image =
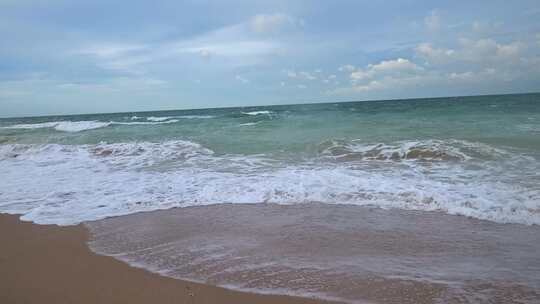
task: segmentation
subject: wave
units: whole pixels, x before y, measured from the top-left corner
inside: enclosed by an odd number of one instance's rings
[[[535,133],[540,133],[540,125],[536,124],[521,124],[516,126],[519,130],[526,132]]]
[[[275,113],[271,111],[263,110],[265,111],[256,111],[246,112],[242,112],[242,114],[253,116],[260,115],[271,115]]]
[[[171,119],[174,117],[154,117],[150,116],[152,117],[147,117],[146,120],[155,122],[159,122]]]
[[[111,125],[150,125],[163,124],[174,123],[179,122],[179,120],[172,120],[151,122],[121,122],[111,121],[107,122],[95,121],[60,121],[40,123],[30,124],[18,124],[4,127],[2,128],[9,129],[33,129],[52,128],[58,131],[69,132],[78,132],[90,130],[107,127]]]
[[[239,124],[239,126],[251,126],[256,125],[260,123],[260,121],[258,122],[251,122]]]
[[[206,119],[215,118],[215,116],[209,115],[184,115],[180,116],[176,116],[176,118],[191,119]]]
[[[161,122],[174,119],[208,119],[213,118],[216,116],[208,115],[182,115],[178,116],[151,116],[147,117],[133,116],[129,119],[134,120],[140,120],[144,119],[148,121],[155,122]]]
[[[55,130],[67,132],[77,132],[94,129],[101,128],[111,125],[113,122],[87,121],[59,121],[55,122],[50,122],[31,124],[18,124],[5,127],[3,128],[12,129],[31,129],[50,128],[54,128]]]
[[[347,161],[356,160],[386,160],[397,161],[408,160],[431,161],[464,161],[476,158],[489,159],[507,154],[507,152],[484,144],[457,140],[447,140],[401,141],[393,144],[377,143],[363,143],[359,140],[348,141],[342,140],[328,140],[319,145],[319,152],[321,156]]]
[[[195,142],[177,140],[158,143],[140,142],[88,145],[61,145],[57,144],[35,145],[9,144],[0,145],[0,164],[3,174],[3,181],[0,185],[0,212],[23,214],[23,219],[36,222],[66,225],[136,212],[199,205],[230,203],[265,203],[290,204],[315,202],[333,204],[373,205],[383,208],[396,208],[445,212],[500,222],[540,224],[540,183],[533,182],[539,169],[538,163],[506,151],[497,150],[482,144],[458,141],[450,143],[432,142],[431,146],[456,147],[456,151],[447,153],[453,161],[437,161],[448,157],[438,153],[416,156],[418,161],[405,161],[395,162],[389,157],[382,166],[378,158],[345,162],[334,162],[335,148],[327,147],[322,153],[330,154],[329,158],[292,161],[276,159],[263,155],[221,155]],[[404,151],[404,160],[418,147],[430,146],[425,142],[396,145]],[[353,142],[348,149],[385,151],[381,147],[361,148]],[[437,160],[426,165],[422,164],[422,157]],[[492,160],[477,161],[477,157],[486,157],[490,152]],[[394,155],[384,152],[380,155]]]
[[[154,125],[167,124],[179,122],[179,120],[173,119],[171,120],[164,121],[146,122],[111,122],[111,124],[120,125]]]

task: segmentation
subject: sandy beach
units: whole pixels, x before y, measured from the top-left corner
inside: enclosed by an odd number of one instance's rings
[[[0,214],[0,303],[10,304],[27,303],[57,304],[68,303],[232,303],[323,303],[314,300],[284,296],[259,295],[232,291],[221,288],[162,277],[144,270],[131,267],[110,257],[99,256],[91,252],[86,245],[88,232],[82,225],[67,227],[60,227],[52,225],[38,225],[19,221],[17,216]]]
[[[0,303],[323,303],[323,298],[329,301],[353,303],[535,303],[540,297],[538,286],[538,226],[500,224],[434,212],[424,212],[319,204],[306,205],[282,206],[270,204],[235,205],[231,204],[193,207],[140,213],[88,222],[74,226],[38,225],[20,220],[14,215],[0,215]],[[286,294],[295,296],[281,296],[268,294]]]

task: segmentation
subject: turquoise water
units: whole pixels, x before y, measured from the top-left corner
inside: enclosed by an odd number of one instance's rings
[[[0,211],[25,214],[23,218],[37,222],[67,224],[140,211],[205,204],[266,202],[284,204],[307,202],[338,203],[447,212],[501,222],[540,224],[540,94],[490,96],[255,107],[18,118],[0,119],[0,176],[6,182],[0,185]]]
[[[423,139],[460,139],[483,142],[489,144],[539,150],[540,144],[538,137],[540,130],[540,94],[535,94],[513,95],[384,101],[340,103],[213,109],[63,116],[3,119],[0,123],[2,127],[24,124],[30,124],[27,129],[0,129],[0,140],[4,143],[37,143],[94,144],[102,142],[159,141],[179,139],[198,142],[220,153],[275,153],[280,151],[310,154],[310,149],[329,139],[362,140],[368,142],[384,142]],[[56,122],[81,122],[114,122],[106,127],[89,124],[88,128],[96,128],[78,132],[77,126],[66,126],[64,130],[59,131],[54,128],[40,128],[39,123]]]

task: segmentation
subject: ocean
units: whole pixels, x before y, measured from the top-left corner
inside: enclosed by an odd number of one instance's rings
[[[503,223],[540,224],[540,94],[514,95],[277,106],[152,112],[0,119],[0,164],[2,178],[0,211],[23,214],[23,219],[41,223],[69,225],[85,221],[149,210],[222,203],[265,203],[288,204],[316,202],[332,204],[370,205],[385,208],[434,211],[463,215]]]
[[[22,219],[40,224],[74,225],[85,222],[96,237],[91,243],[94,250],[167,275],[257,291],[311,295],[343,300],[356,299],[356,294],[340,285],[343,280],[364,282],[357,277],[369,272],[371,278],[401,279],[444,286],[460,286],[457,298],[466,300],[497,296],[484,290],[502,287],[500,282],[480,291],[464,283],[473,278],[482,282],[496,277],[525,286],[534,303],[540,293],[540,261],[537,257],[538,226],[540,222],[540,94],[506,95],[291,105],[0,119],[0,212],[22,214]],[[381,238],[376,232],[389,226],[406,240],[391,256],[386,250],[396,239],[377,243]],[[327,255],[316,243],[308,243],[314,237],[349,240],[333,244],[342,250]],[[368,253],[349,245],[357,240],[351,232],[368,233],[375,249]],[[185,221],[203,229],[186,239],[166,232],[168,226],[184,232],[188,227],[175,227]],[[162,210],[134,223],[118,216],[157,210]],[[437,248],[454,241],[460,254],[442,256]],[[415,245],[429,244],[421,254],[410,255],[408,241]],[[513,241],[518,242],[501,254],[486,250]],[[186,260],[207,256],[196,268],[186,266]],[[288,244],[291,251],[271,251],[275,244]],[[165,228],[155,214],[165,217],[175,215]],[[386,224],[381,226],[365,218],[370,213]],[[231,263],[234,257],[254,256],[243,263]],[[268,227],[248,234],[249,227]],[[296,284],[276,283],[281,277]],[[472,235],[479,226],[484,235]],[[132,227],[143,221],[147,226]],[[217,231],[230,232],[216,237]]]

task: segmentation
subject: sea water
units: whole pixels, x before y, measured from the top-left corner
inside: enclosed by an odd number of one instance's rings
[[[39,223],[71,224],[142,211],[221,203],[265,203],[288,204],[307,203],[348,204],[444,212],[504,223],[540,224],[540,94],[512,95],[276,106],[43,117],[1,119],[0,127],[0,212],[23,214],[23,219]]]

